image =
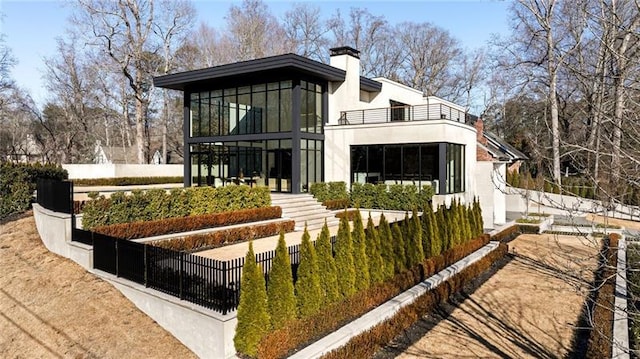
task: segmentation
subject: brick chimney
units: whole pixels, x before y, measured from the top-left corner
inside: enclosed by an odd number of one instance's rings
[[[484,124],[482,119],[480,117],[475,121],[474,126],[477,132],[477,161],[493,161],[493,158],[485,148],[487,144],[487,140],[484,136]]]

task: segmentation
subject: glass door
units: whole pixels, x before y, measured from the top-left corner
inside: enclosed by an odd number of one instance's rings
[[[291,192],[292,152],[290,148],[288,149],[271,149],[267,151],[268,185],[271,191],[278,192]]]

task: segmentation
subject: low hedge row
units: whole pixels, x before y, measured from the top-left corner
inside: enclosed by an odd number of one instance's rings
[[[437,287],[419,297],[413,303],[402,308],[391,318],[377,325],[371,329],[354,337],[345,345],[323,356],[322,359],[355,358],[372,358],[377,351],[415,323],[420,318],[433,310],[452,295],[459,291],[469,282],[487,270],[497,261],[504,257],[508,251],[508,246],[502,242],[496,249],[483,258],[463,270]]]
[[[217,247],[228,244],[255,239],[276,235],[283,231],[286,233],[294,231],[295,221],[289,220],[272,223],[259,224],[244,226],[236,228],[228,228],[208,233],[179,238],[162,240],[153,242],[151,244],[158,247],[180,251],[192,252]]]
[[[350,200],[348,199],[338,199],[334,200],[326,200],[321,203],[330,210],[347,209],[350,205]]]
[[[280,218],[282,214],[281,207],[273,207],[255,208],[228,212],[208,214],[184,217],[172,218],[150,221],[143,221],[95,227],[95,232],[114,237],[125,239],[135,239],[197,230],[265,220]]]
[[[359,212],[358,211],[357,209],[353,209],[351,210],[347,210],[336,213],[335,217],[337,218],[341,218],[346,217],[349,221],[353,221],[357,216]]]
[[[429,204],[434,194],[433,188],[429,185],[425,185],[420,189],[414,185],[407,185],[395,184],[389,185],[381,183],[376,185],[369,183],[353,183],[351,190],[351,205],[352,207],[410,211],[414,209],[423,210],[425,205]]]
[[[261,339],[257,350],[259,358],[281,358],[286,356],[294,350],[333,331],[352,320],[360,316],[420,282],[433,275],[485,245],[489,242],[489,235],[485,235],[451,249],[438,256],[431,257],[410,269],[397,274],[390,280],[374,285],[340,302],[332,304],[322,309],[320,313],[301,319],[293,320],[283,328],[271,331]]]
[[[593,324],[587,345],[586,358],[612,358],[612,352],[613,325],[614,317],[615,283],[617,276],[617,258],[618,244],[620,236],[617,234],[610,234],[609,237],[604,239],[604,244],[602,254],[604,259],[599,270],[602,271],[596,283],[596,288],[599,288],[596,297],[591,320]]]
[[[497,241],[504,242],[508,242],[512,240],[522,233],[519,232],[519,226],[517,225],[513,225],[511,226],[506,228],[491,237],[492,240]]]
[[[251,208],[269,207],[271,203],[270,191],[267,187],[227,186],[218,188],[210,187],[199,187],[177,188],[168,192],[161,189],[152,189],[145,191],[135,190],[128,194],[124,192],[115,192],[108,198],[91,193],[92,200],[84,204],[83,211],[83,227],[90,230],[100,226],[141,221],[147,221],[212,213],[219,213]]]
[[[160,184],[179,183],[183,183],[183,176],[163,176],[161,177],[131,177],[109,178],[87,179],[74,179],[73,181],[74,185],[81,186],[116,186],[139,185]]]

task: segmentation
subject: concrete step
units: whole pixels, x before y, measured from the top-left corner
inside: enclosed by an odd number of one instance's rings
[[[296,230],[303,230],[306,222],[308,230],[321,229],[326,219],[329,226],[334,226],[339,224],[339,220],[334,216],[333,212],[328,210],[310,194],[300,194],[296,195],[288,194],[271,194],[272,205],[282,207],[283,216],[294,220]]]

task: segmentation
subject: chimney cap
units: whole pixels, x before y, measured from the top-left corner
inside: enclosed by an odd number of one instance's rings
[[[344,46],[340,47],[330,48],[330,56],[349,55],[359,59],[360,57],[359,58],[360,51],[348,46]]]

